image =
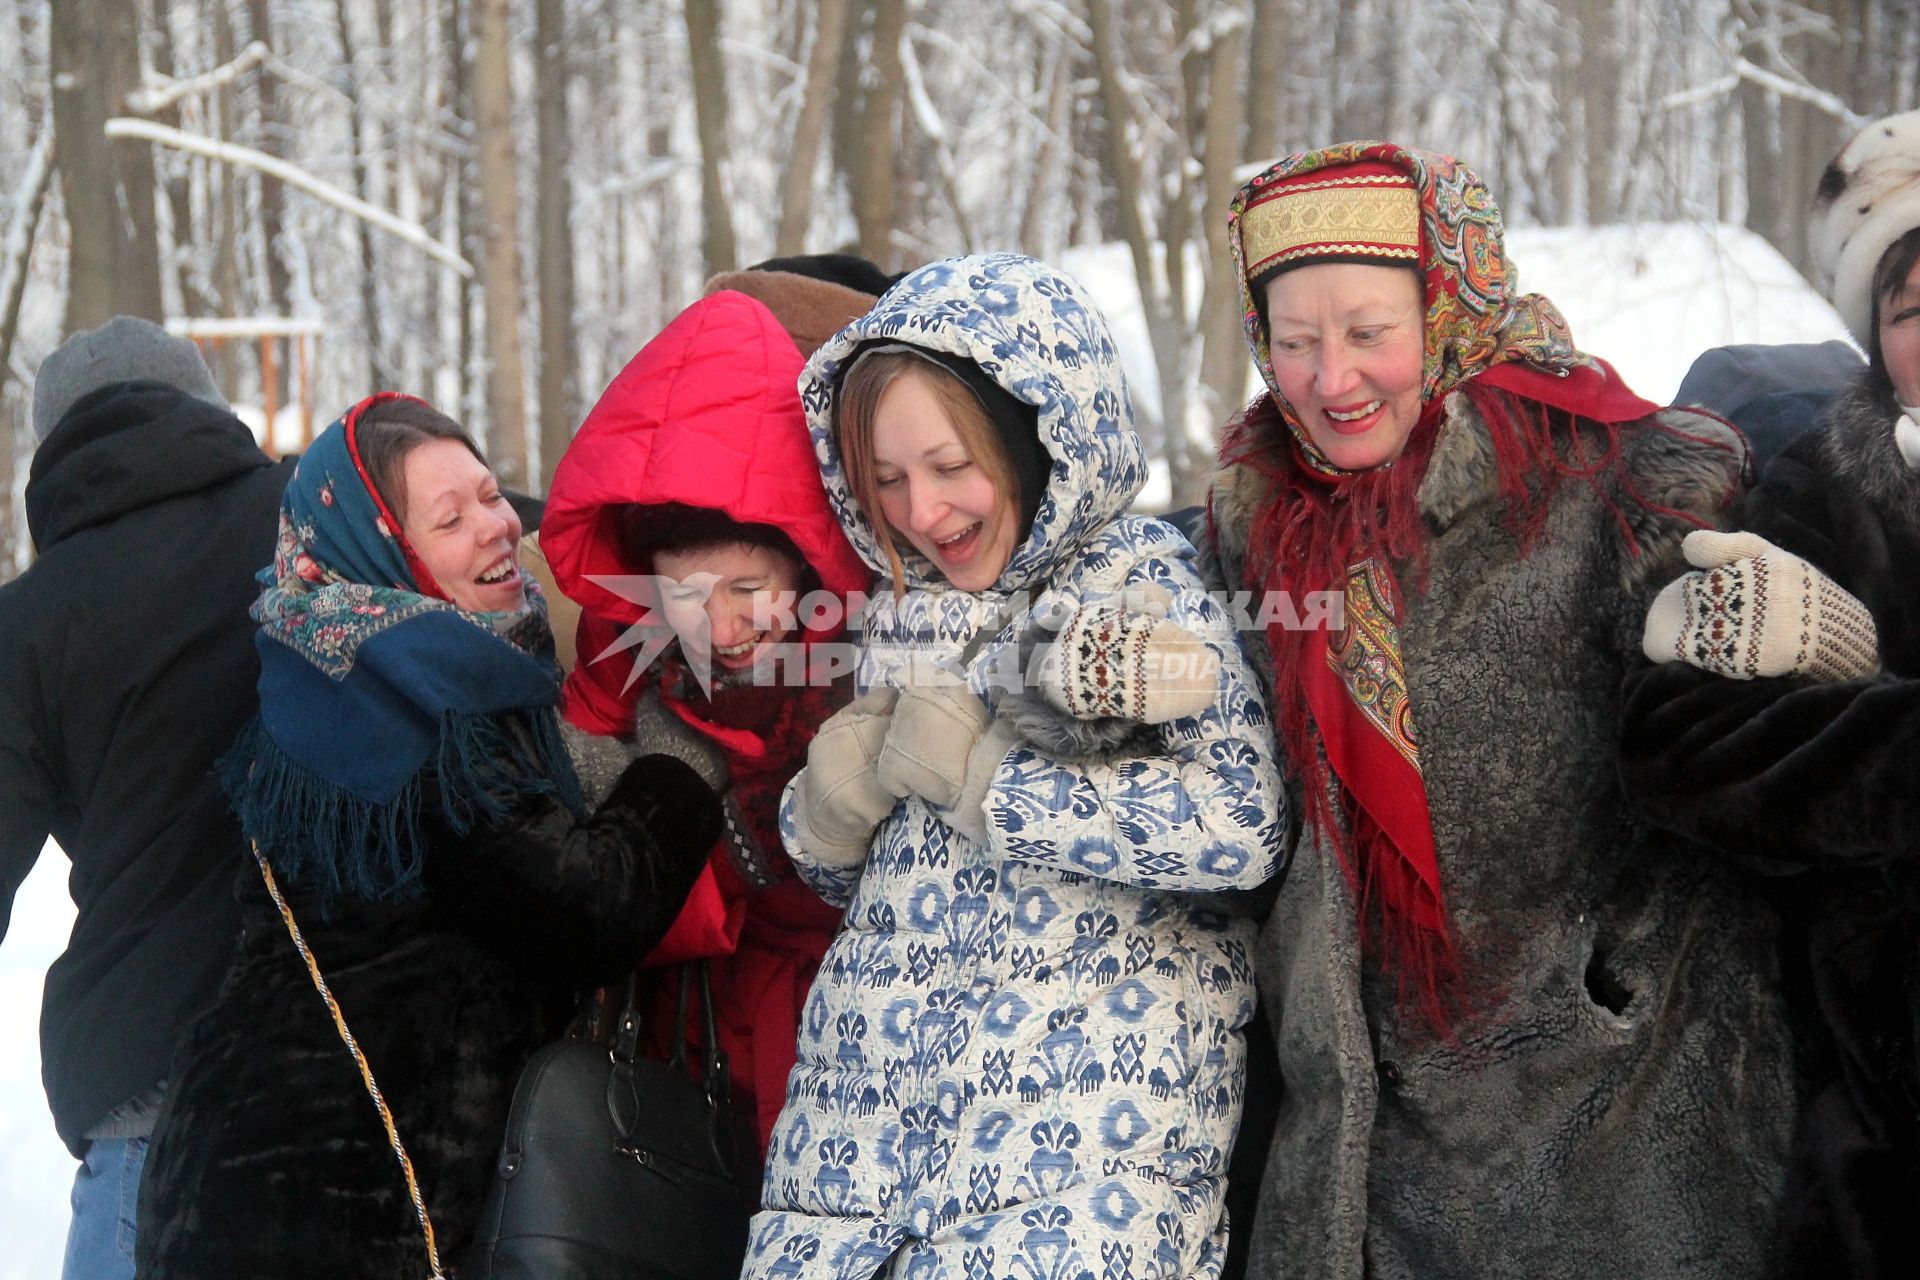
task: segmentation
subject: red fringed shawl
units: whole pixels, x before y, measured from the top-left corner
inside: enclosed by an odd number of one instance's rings
[[[1442,1036],[1475,1005],[1448,917],[1420,756],[1417,713],[1408,695],[1398,631],[1405,615],[1400,570],[1424,577],[1427,531],[1417,500],[1452,394],[1466,394],[1490,433],[1504,509],[1525,554],[1544,522],[1549,499],[1562,481],[1588,482],[1610,502],[1615,491],[1633,496],[1622,467],[1621,433],[1658,410],[1628,389],[1609,366],[1578,351],[1557,311],[1543,297],[1514,295],[1497,210],[1475,176],[1455,160],[1379,143],[1356,143],[1290,157],[1242,187],[1230,213],[1230,237],[1240,277],[1248,337],[1270,391],[1229,427],[1222,460],[1255,469],[1268,483],[1249,527],[1244,586],[1301,601],[1311,592],[1335,592],[1345,605],[1341,626],[1304,629],[1273,622],[1266,630],[1275,665],[1274,712],[1283,747],[1302,784],[1308,822],[1333,842],[1355,897],[1364,950],[1397,981],[1400,1003]],[[1240,215],[1263,187],[1281,178],[1358,161],[1390,163],[1411,173],[1420,196],[1426,310],[1422,414],[1401,455],[1390,464],[1360,472],[1341,472],[1322,457],[1279,392],[1268,357],[1265,327],[1246,282]]]

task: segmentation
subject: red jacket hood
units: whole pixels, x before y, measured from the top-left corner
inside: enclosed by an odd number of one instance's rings
[[[650,574],[650,558],[626,553],[619,538],[625,506],[676,503],[724,511],[738,521],[770,525],[785,532],[828,590],[844,598],[868,586],[872,574],[846,539],[830,507],[796,387],[805,363],[788,335],[765,305],[738,292],[722,291],[692,304],[639,352],[602,393],[558,465],[542,522],[540,542],[560,590],[583,606],[577,664],[566,683],[563,702],[565,717],[591,732],[624,736],[632,729],[634,704],[646,679],[629,681],[635,653],[616,644],[627,627],[642,618],[643,607],[590,580],[591,576]],[[701,729],[733,753],[758,754],[748,736],[707,725]]]
[[[559,462],[542,521],[540,543],[561,589],[591,613],[628,624],[641,618],[641,607],[588,580],[593,575],[648,574],[652,565],[625,556],[619,543],[620,507],[674,503],[722,510],[738,521],[775,526],[789,537],[829,591],[844,596],[865,587],[872,576],[843,534],[827,500],[796,386],[805,361],[767,307],[741,293],[723,290],[689,306],[635,356],[605,389]]]

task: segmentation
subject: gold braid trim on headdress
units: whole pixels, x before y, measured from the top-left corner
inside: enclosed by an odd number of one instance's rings
[[[1404,175],[1358,175],[1324,182],[1292,184],[1276,189],[1271,197],[1247,207],[1242,224],[1249,278],[1300,257],[1329,255],[1375,257],[1391,261],[1419,262],[1420,207],[1418,194]]]

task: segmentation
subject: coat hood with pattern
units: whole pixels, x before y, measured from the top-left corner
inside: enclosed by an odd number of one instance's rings
[[[861,347],[879,341],[905,343],[970,359],[1015,398],[1036,408],[1041,442],[1052,462],[1047,488],[1027,539],[1014,553],[993,589],[998,593],[1037,588],[1104,527],[1124,514],[1146,480],[1146,464],[1116,346],[1104,321],[1072,279],[1032,258],[1000,252],[949,259],[923,266],[900,281],[868,312],[822,346],[808,363],[799,385],[815,450],[833,509],[861,557],[879,574],[889,570],[876,533],[848,487],[834,431],[834,413],[843,372]],[[898,545],[909,588],[946,588],[929,563],[902,542]]]
[[[989,591],[959,591],[907,555],[905,592],[877,591],[860,622],[860,684],[905,684],[908,657],[965,664],[969,686],[1005,720],[1008,691],[995,677],[1024,630],[1008,613],[1027,594],[1037,611],[1152,584],[1171,598],[1169,617],[1215,651],[1222,673],[1214,705],[1084,756],[1024,737],[993,764],[975,837],[917,792],[905,795],[872,831],[864,861],[848,866],[807,857],[791,822],[804,773],[789,786],[781,827],[798,873],[847,914],[809,997],[743,1275],[749,1280],[857,1280],[872,1275],[1104,1276],[1106,1280],[1218,1276],[1226,1238],[1221,1195],[1245,1086],[1243,1027],[1252,1016],[1251,921],[1235,915],[1235,893],[1270,880],[1279,867],[1287,816],[1265,711],[1226,610],[1206,593],[1189,544],[1166,522],[1124,514],[1146,473],[1111,335],[1071,280],[1029,258],[998,254],[936,263],[912,273],[814,356],[801,387],[828,491],[856,547],[877,570],[884,554],[842,476],[832,425],[839,373],[861,344],[885,340],[968,357],[1012,395],[1034,406],[1052,471],[1030,533]]]

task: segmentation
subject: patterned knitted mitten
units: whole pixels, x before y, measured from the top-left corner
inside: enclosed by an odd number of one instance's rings
[[[1643,636],[1643,652],[1656,663],[1682,661],[1701,669],[1736,679],[1798,675],[1821,681],[1841,681],[1875,673],[1879,667],[1877,631],[1867,607],[1813,565],[1751,533],[1696,531],[1684,538],[1683,554],[1697,569],[1664,587],[1650,608]]]
[[[1195,635],[1164,617],[1169,600],[1162,590],[1158,600],[1126,601],[1143,607],[1119,607],[1104,603],[1081,606],[1064,624],[1051,654],[1040,666],[1038,678],[1042,695],[1072,717],[1088,720],[1111,717],[1152,725],[1201,713],[1218,699],[1220,666],[1216,653]]]

